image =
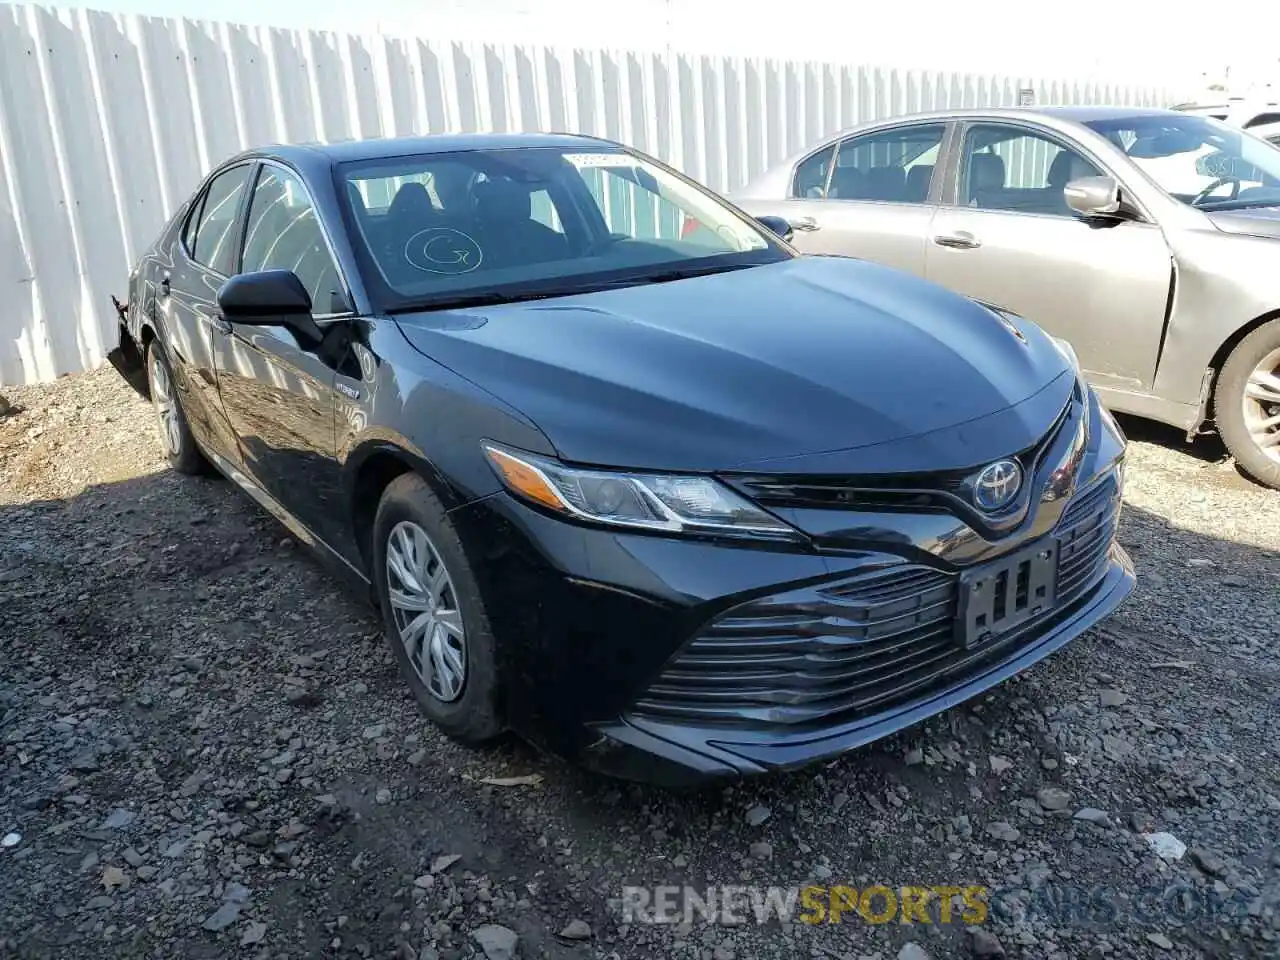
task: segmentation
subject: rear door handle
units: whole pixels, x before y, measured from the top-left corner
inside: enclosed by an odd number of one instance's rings
[[[940,246],[956,249],[974,249],[981,246],[981,242],[969,231],[958,230],[953,232],[934,235],[933,242]]]
[[[811,232],[820,229],[820,225],[813,216],[803,216],[791,221],[793,229],[803,232]]]
[[[159,293],[162,298],[167,298],[170,294],[170,280],[168,276],[164,276],[160,282],[159,287]]]

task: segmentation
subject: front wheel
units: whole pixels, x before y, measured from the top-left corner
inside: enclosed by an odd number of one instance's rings
[[[149,389],[161,444],[172,468],[185,474],[199,474],[205,471],[205,461],[190,430],[173,377],[167,354],[159,339],[152,339],[147,346],[145,359]]]
[[[393,481],[384,493],[377,511],[372,540],[373,574],[388,643],[423,713],[451,737],[475,745],[496,738],[504,729],[499,710],[499,682],[495,643],[476,579],[461,542],[440,501],[420,476],[409,472]]]
[[[1215,393],[1215,415],[1221,437],[1240,467],[1251,476],[1270,487],[1280,489],[1280,319],[1270,321],[1253,331],[1236,346],[1223,367]]]

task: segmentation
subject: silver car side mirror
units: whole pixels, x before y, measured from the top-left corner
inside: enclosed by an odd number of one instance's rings
[[[1063,189],[1066,204],[1074,211],[1086,217],[1115,216],[1121,213],[1122,208],[1119,184],[1113,178],[1106,176],[1090,176],[1070,180]]]

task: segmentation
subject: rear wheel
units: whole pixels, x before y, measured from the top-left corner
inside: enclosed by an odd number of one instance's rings
[[[179,393],[174,384],[171,364],[159,338],[151,340],[147,346],[145,359],[150,393],[160,441],[170,465],[179,472],[190,474],[202,473],[205,468],[205,461],[196,444],[181,404]]]
[[[1280,320],[1272,320],[1253,331],[1236,346],[1224,366],[1215,393],[1215,411],[1218,428],[1225,444],[1243,470],[1264,484],[1280,490]]]
[[[441,503],[421,477],[410,472],[391,482],[380,502],[373,529],[373,574],[388,643],[423,713],[451,737],[467,743],[483,743],[504,731],[498,704],[499,685],[495,643],[477,581],[460,540]]]

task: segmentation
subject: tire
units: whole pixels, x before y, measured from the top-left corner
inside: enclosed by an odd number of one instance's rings
[[[1275,402],[1257,397],[1258,385],[1247,395],[1251,378],[1264,366],[1280,379],[1280,319],[1274,319],[1254,330],[1235,347],[1223,367],[1215,391],[1215,418],[1221,438],[1241,469],[1258,481],[1272,488],[1280,489],[1280,424],[1269,427],[1259,426],[1267,420],[1280,415],[1280,394]],[[1258,433],[1275,436],[1275,443],[1264,448],[1257,439]]]
[[[456,531],[437,497],[419,475],[410,472],[395,479],[386,489],[378,506],[372,537],[373,576],[387,641],[423,713],[453,739],[475,746],[490,741],[505,732],[499,704],[500,685],[495,642],[475,574]],[[402,632],[417,621],[419,626],[408,634],[409,642],[402,640]],[[406,599],[414,599],[418,606],[406,610]],[[426,589],[415,593],[410,579]],[[432,604],[423,603],[423,594],[431,594]],[[439,579],[442,563],[446,587]],[[407,580],[401,572],[408,569],[413,575]],[[393,603],[393,586],[399,601]],[[437,621],[435,613],[447,614]]]
[[[153,338],[145,349],[144,361],[149,391],[156,419],[160,443],[172,468],[181,473],[194,475],[204,473],[208,466],[190,430],[187,418],[181,404],[180,392],[174,384],[171,365],[166,351],[158,338]]]

